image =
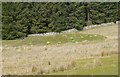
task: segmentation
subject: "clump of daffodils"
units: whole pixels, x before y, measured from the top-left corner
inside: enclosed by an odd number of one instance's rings
[[[88,40],[84,40],[83,42],[88,42]]]
[[[98,35],[93,35],[96,36]]]
[[[80,37],[83,38],[83,36]]]
[[[29,44],[30,45],[32,45],[31,41]]]
[[[70,37],[71,41],[74,42],[75,42],[74,38],[72,37]]]
[[[92,37],[91,35],[90,37]]]
[[[61,42],[58,42],[58,44],[61,44]]]
[[[47,41],[47,45],[51,44],[49,43],[51,42]]]
[[[70,37],[71,40],[74,40],[73,37]]]
[[[75,42],[74,38],[72,41],[73,42]]]

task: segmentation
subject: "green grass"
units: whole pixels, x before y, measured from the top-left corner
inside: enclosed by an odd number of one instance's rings
[[[60,72],[51,73],[51,74],[56,75],[118,75],[118,55],[117,54],[115,55],[111,55],[113,56],[100,58],[98,59],[101,61],[102,65],[101,66],[97,66],[93,68],[91,68],[95,65],[90,65],[88,67],[84,67],[85,65],[89,63],[90,64],[92,63],[94,59],[93,58],[87,59],[81,59],[77,60],[77,66],[79,66],[79,68],[75,70],[74,69],[72,70],[67,70],[63,72],[62,71]]]
[[[88,34],[73,33],[68,33],[64,34],[60,34],[51,36],[31,36],[24,38],[26,39],[20,40],[21,39],[15,40],[3,40],[2,42],[4,47],[4,45],[10,46],[14,46],[27,45],[47,45],[47,42],[50,42],[49,45],[59,44],[70,43],[81,42],[85,40],[90,41],[97,41],[104,40],[106,37],[100,35]],[[72,36],[72,40],[71,38]]]

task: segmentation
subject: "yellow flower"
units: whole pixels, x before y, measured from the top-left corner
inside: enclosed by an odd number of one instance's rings
[[[47,41],[47,45],[51,44],[49,43],[51,42]]]
[[[73,37],[70,37],[71,40],[73,40]]]

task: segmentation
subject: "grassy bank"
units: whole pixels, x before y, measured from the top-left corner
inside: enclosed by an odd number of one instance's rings
[[[66,34],[61,34],[50,36],[30,36],[22,40],[21,39],[17,40],[3,40],[2,42],[4,47],[5,45],[12,46],[27,45],[53,45],[57,44],[72,43],[78,43],[83,41],[87,41],[85,42],[90,41],[99,41],[105,39],[105,37],[101,35],[95,34],[97,35],[93,34],[87,34],[73,33],[64,33]]]

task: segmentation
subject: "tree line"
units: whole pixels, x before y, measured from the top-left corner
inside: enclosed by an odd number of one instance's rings
[[[88,26],[93,24],[98,24],[110,22],[116,22],[118,19],[118,3],[116,2],[3,2],[2,5],[2,39],[9,40],[10,40],[27,37],[28,34],[33,34],[51,32],[59,32],[70,29],[75,28],[78,30],[82,30],[84,26]]]

